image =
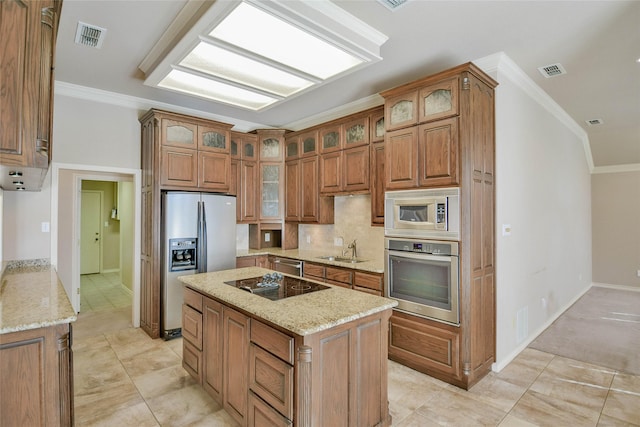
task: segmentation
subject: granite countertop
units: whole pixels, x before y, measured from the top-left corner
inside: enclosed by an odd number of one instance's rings
[[[384,268],[383,261],[369,260],[356,263],[350,263],[335,261],[319,258],[320,256],[337,255],[337,253],[330,253],[326,250],[322,251],[293,249],[269,248],[263,249],[253,249],[237,251],[236,255],[239,257],[261,255],[274,255],[322,264],[335,266],[376,273],[384,273]]]
[[[389,309],[397,305],[397,301],[360,292],[326,284],[330,288],[324,290],[273,301],[255,294],[249,293],[226,284],[223,282],[261,276],[273,271],[258,267],[245,268],[183,276],[178,278],[189,287],[252,314],[298,335],[305,336],[379,312]]]
[[[0,334],[33,329],[77,321],[76,314],[59,279],[55,270],[46,260],[35,260],[3,263],[0,273]]]

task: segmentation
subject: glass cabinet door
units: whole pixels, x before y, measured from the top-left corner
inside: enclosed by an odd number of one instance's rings
[[[298,158],[300,153],[300,141],[299,136],[296,136],[285,139],[285,160],[290,160]]]
[[[191,123],[168,119],[161,119],[161,129],[162,135],[161,140],[163,145],[176,147],[196,149],[196,143],[197,125]]]
[[[347,122],[343,125],[344,131],[344,147],[345,149],[368,144],[369,142],[369,117],[365,116]]]
[[[200,150],[230,153],[230,133],[228,129],[214,127],[198,126],[198,147]]]
[[[261,171],[261,219],[280,219],[281,217],[282,202],[281,191],[281,183],[282,165],[269,163],[265,164],[261,163],[260,167]]]
[[[342,142],[341,138],[342,132],[342,125],[334,125],[320,129],[320,133],[321,151],[323,153],[327,152],[338,151],[342,149]]]
[[[418,95],[417,90],[390,98],[385,101],[385,113],[387,130],[393,130],[402,128],[416,124],[418,116]]]
[[[304,157],[316,155],[318,152],[318,131],[312,131],[300,135],[300,144],[301,146],[300,155]]]
[[[419,96],[419,121],[421,122],[436,120],[457,115],[458,113],[458,95],[459,77],[455,77],[421,89]]]

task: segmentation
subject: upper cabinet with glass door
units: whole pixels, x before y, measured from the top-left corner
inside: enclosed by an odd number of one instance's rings
[[[202,151],[208,151],[224,153],[230,153],[231,141],[230,129],[232,125],[224,126],[198,126],[198,149]]]
[[[419,94],[419,122],[422,123],[449,117],[454,116],[458,114],[458,100],[459,76],[454,77],[420,89]]]
[[[282,161],[284,158],[284,136],[285,130],[279,129],[262,129],[257,131],[259,150],[259,161]]]
[[[321,153],[324,153],[342,150],[343,146],[342,135],[343,131],[342,125],[338,123],[333,123],[322,127],[319,130],[320,149]]]
[[[348,121],[343,124],[344,136],[344,149],[346,149],[369,144],[369,118],[367,114]]]
[[[160,140],[163,145],[184,148],[197,149],[197,142],[198,126],[194,123],[166,118],[162,118],[161,123],[161,136]]]

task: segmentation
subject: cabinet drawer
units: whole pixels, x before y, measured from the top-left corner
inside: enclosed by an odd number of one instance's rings
[[[382,288],[383,275],[365,273],[357,271],[354,274],[354,286],[371,289],[377,291],[382,291],[383,287]]]
[[[326,278],[328,283],[332,283],[334,281],[341,282],[348,285],[351,285],[353,281],[353,272],[349,270],[342,269],[330,267],[326,267]]]
[[[249,363],[250,367],[249,378],[249,388],[271,406],[287,418],[292,420],[293,416],[293,367],[285,362],[254,344],[250,345],[250,356]]]
[[[303,267],[304,277],[310,276],[314,276],[313,278],[317,280],[322,280],[325,276],[325,267],[321,265],[304,262]]]
[[[293,338],[278,331],[256,320],[254,320],[251,325],[251,341],[290,364],[294,364],[294,340]]]
[[[185,370],[199,383],[197,384],[202,384],[202,352],[196,348],[190,343],[186,340],[183,340],[183,360],[182,365]]]
[[[291,421],[280,414],[252,392],[249,393],[248,412],[248,426],[255,427],[289,427],[294,425]]]
[[[203,296],[197,292],[194,291],[187,287],[185,287],[183,293],[184,303],[197,311],[202,312],[203,308]]]
[[[182,335],[184,341],[188,341],[199,350],[202,350],[203,335],[202,332],[202,314],[186,304],[182,304]]]
[[[364,287],[361,287],[354,285],[353,288],[355,290],[373,295],[380,296],[382,296],[382,291],[378,291]]]
[[[351,289],[351,285],[350,284],[338,281],[330,280],[331,279],[326,279],[326,283],[342,287],[349,289]]]

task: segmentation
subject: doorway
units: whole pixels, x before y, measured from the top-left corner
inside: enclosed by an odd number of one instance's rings
[[[101,273],[102,243],[102,235],[101,231],[103,202],[104,196],[103,192],[92,190],[82,190],[81,195],[81,237],[80,242],[81,251],[80,259],[81,257],[80,275]]]
[[[106,187],[112,188],[114,195],[112,199],[103,195],[101,218],[99,222],[98,241],[102,246],[98,273],[87,274],[82,277],[92,276],[100,282],[116,282],[122,288],[127,288],[130,295],[130,307],[127,312],[129,320],[134,327],[139,327],[140,311],[140,271],[138,255],[140,250],[140,170],[57,164],[53,163],[52,168],[52,185],[51,262],[56,268],[59,276],[76,312],[80,312],[81,306],[81,272],[86,273],[81,266],[82,255],[84,250],[81,244],[83,191],[102,191],[106,194]],[[110,240],[117,229],[119,237],[116,242]],[[92,237],[95,243],[96,231],[92,231]],[[104,188],[91,187],[91,185],[102,185]]]

